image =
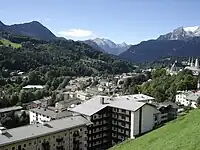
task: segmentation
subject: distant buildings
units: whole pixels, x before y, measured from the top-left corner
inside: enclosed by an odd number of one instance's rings
[[[187,62],[181,63],[180,63],[176,61],[175,60],[174,64],[172,64],[171,68],[167,70],[170,75],[174,75],[175,73],[175,75],[180,71],[184,70],[185,69],[191,70],[194,76],[195,74],[195,76],[199,75],[200,71],[199,62],[198,57],[195,61],[195,64],[192,57],[192,59],[190,62],[190,58]]]
[[[198,74],[199,76],[200,71],[199,64],[199,62],[198,57],[195,61],[195,63],[194,63],[192,58],[191,62],[190,62],[187,64],[189,65],[184,68],[190,70],[194,73],[192,74],[197,76]]]
[[[5,128],[1,127],[0,128],[0,149],[3,150],[87,150],[87,125],[92,123],[83,117],[79,116],[71,116],[73,117],[69,117],[57,120],[51,121],[47,123],[41,124],[34,124],[20,127],[6,130]]]
[[[180,105],[186,106],[194,108],[197,108],[197,101],[199,97],[200,99],[200,93],[199,91],[195,92],[197,91],[179,91],[176,96],[176,103]]]

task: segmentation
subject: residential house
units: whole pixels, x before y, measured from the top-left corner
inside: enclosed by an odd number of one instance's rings
[[[67,117],[72,116],[73,113],[66,110],[62,111],[63,110],[58,110],[57,108],[53,107],[42,108],[38,107],[39,108],[30,109],[29,112],[29,116],[30,124],[34,124],[41,123],[49,122],[49,121],[63,118]]]

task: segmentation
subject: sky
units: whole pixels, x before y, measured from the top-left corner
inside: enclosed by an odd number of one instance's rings
[[[159,35],[167,33],[180,26],[193,26],[200,25],[200,0],[5,0],[1,1],[0,10],[0,20],[6,24],[10,25],[11,24],[22,23],[35,20],[40,22],[52,31],[55,35],[64,37],[68,39],[81,40],[92,39],[98,37],[103,38],[107,38],[117,43],[125,42],[129,44],[136,44],[142,41],[157,38]]]

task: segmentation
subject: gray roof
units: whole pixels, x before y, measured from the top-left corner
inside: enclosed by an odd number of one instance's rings
[[[165,101],[161,103],[154,102],[156,103],[151,103],[154,105],[159,109],[162,107],[166,107],[171,106],[176,109],[178,108],[178,105],[170,101]]]
[[[78,112],[78,113],[90,116],[104,108],[108,106],[112,107],[119,108],[127,110],[134,111],[138,110],[138,109],[146,104],[146,103],[137,101],[133,98],[128,98],[125,96],[112,97],[104,96],[97,96],[77,106],[76,107],[71,109],[71,111]],[[102,97],[103,97],[105,102],[105,104],[101,104],[100,99]],[[139,98],[136,100],[140,100]],[[138,94],[134,95],[137,96]],[[130,94],[129,97],[131,97]]]
[[[11,111],[15,111],[20,110],[24,107],[20,106],[12,106],[14,107],[9,107],[0,109],[0,113],[5,113]]]
[[[52,134],[58,132],[64,131],[64,130],[80,126],[83,126],[91,123],[90,121],[81,116],[72,116],[74,117],[69,117],[61,119],[48,122],[47,125],[37,124],[29,125],[11,129],[8,129],[6,134],[0,134],[0,147],[4,145],[10,144],[12,143],[30,139],[43,136],[45,135]]]
[[[65,117],[72,116],[72,112],[66,111],[68,110],[56,112],[55,110],[57,109],[53,108],[55,109],[45,108],[33,108],[35,109],[31,109],[30,111],[40,114],[45,115],[43,116],[47,116],[53,119],[57,119]]]
[[[191,93],[193,94],[188,94],[190,95],[186,96],[186,99],[193,101],[198,101],[196,100],[200,97],[200,93]]]

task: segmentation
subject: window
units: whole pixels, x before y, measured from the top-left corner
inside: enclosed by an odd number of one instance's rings
[[[127,111],[123,109],[122,108],[122,112],[125,113]]]
[[[15,150],[15,147],[12,147],[12,150]]]
[[[28,144],[31,145],[31,142]]]
[[[24,147],[26,147],[26,144],[24,144]]]
[[[122,117],[121,115],[122,119],[126,119],[125,118],[124,114]]]
[[[124,126],[125,126],[125,122],[122,122],[121,125]]]

